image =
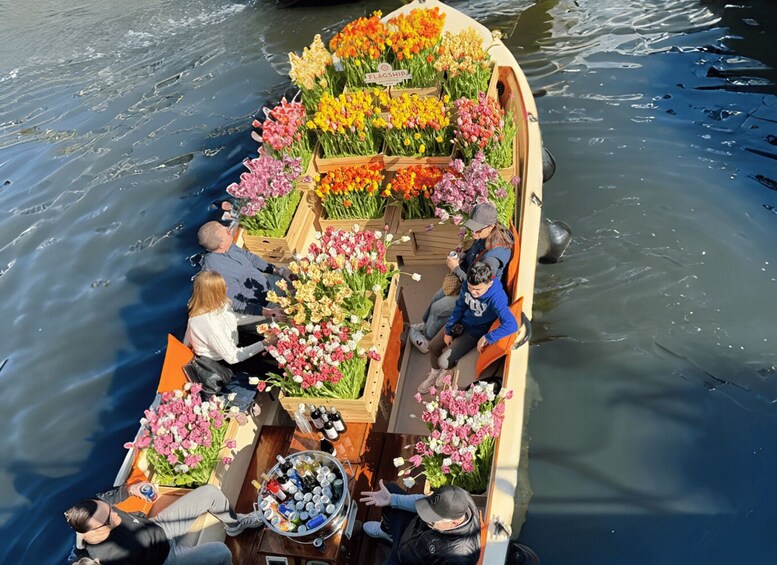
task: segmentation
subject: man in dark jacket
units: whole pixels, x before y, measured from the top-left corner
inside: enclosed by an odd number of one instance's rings
[[[454,486],[444,486],[429,496],[407,494],[395,484],[384,485],[381,479],[379,491],[362,492],[360,501],[369,506],[376,506],[384,508],[381,522],[367,522],[362,526],[366,535],[378,539],[382,539],[392,543],[392,552],[385,565],[476,565],[480,555],[480,538],[481,530],[479,513],[470,495],[461,488]]]
[[[223,492],[215,485],[202,486],[185,495],[150,519],[138,512],[126,512],[117,507],[131,495],[143,499],[141,488],[150,483],[134,483],[100,494],[97,498],[81,500],[65,512],[66,521],[76,531],[76,543],[69,560],[73,562],[86,557],[96,560],[102,565],[180,565],[198,563],[213,565],[225,565],[233,563],[230,551],[223,542],[211,542],[192,547],[180,545],[180,540],[199,517],[206,513],[210,513],[224,524],[227,536],[236,536],[248,528],[256,528],[262,525],[261,513],[256,511],[249,514],[236,514]]]

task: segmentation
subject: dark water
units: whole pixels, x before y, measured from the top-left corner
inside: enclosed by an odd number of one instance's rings
[[[531,368],[544,400],[532,411],[530,474],[534,494],[521,538],[549,564],[769,563],[777,546],[774,429],[777,263],[777,95],[773,41],[777,27],[773,2],[752,0],[739,4],[702,0],[493,2],[453,4],[493,28],[501,28],[536,92],[545,141],[559,160],[559,172],[546,186],[545,213],[571,223],[577,236],[563,263],[539,269]],[[275,102],[287,88],[286,52],[300,49],[322,27],[326,33],[377,7],[387,12],[399,4],[375,2],[288,9],[262,2],[188,1],[25,3],[0,0],[0,290],[2,313],[0,424],[0,563],[61,563],[72,539],[60,513],[74,500],[110,485],[159,373],[167,331],[182,334],[199,224],[216,215],[213,205],[253,147],[246,127],[262,105]]]

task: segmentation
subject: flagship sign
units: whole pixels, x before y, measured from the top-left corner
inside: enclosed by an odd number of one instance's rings
[[[407,70],[402,69],[394,70],[390,64],[384,62],[378,64],[377,72],[369,73],[365,74],[365,83],[374,83],[386,87],[390,87],[412,78],[412,74]]]

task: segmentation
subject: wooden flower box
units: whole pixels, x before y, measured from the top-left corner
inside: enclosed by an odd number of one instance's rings
[[[381,327],[392,320],[397,308],[397,298],[399,286],[399,272],[392,277],[387,292],[387,296],[378,298],[374,306],[370,330],[362,339],[359,344],[362,348],[368,349],[374,346],[381,356],[386,349],[387,343],[381,341]],[[391,267],[396,268],[396,264],[392,264]]]
[[[227,480],[230,467],[234,461],[228,465],[224,464],[223,457],[234,457],[237,448],[230,449],[226,447],[222,447],[219,452],[214,468],[211,472],[207,484],[212,484],[220,486]],[[223,441],[232,440],[236,440],[238,448],[245,444],[247,438],[243,432],[241,425],[235,419],[231,419],[226,426],[228,426]],[[146,450],[144,449],[141,453],[137,463],[138,468],[144,471],[150,482],[155,483],[155,474],[154,469],[148,462],[146,458]],[[187,487],[158,485],[159,494],[172,494],[180,491],[185,493],[193,489]],[[247,426],[249,432],[256,427]]]
[[[359,230],[384,231],[391,228],[393,215],[394,213],[390,206],[387,206],[382,217],[374,219],[330,219],[326,217],[326,212],[322,210],[318,217],[318,221],[321,231],[325,230],[329,227],[347,231],[351,231],[354,226],[358,226]]]
[[[279,396],[279,400],[282,406],[292,418],[302,402],[306,405],[313,403],[318,406],[324,405],[328,408],[335,407],[341,414],[346,423],[375,423],[378,410],[384,377],[381,361],[370,360],[367,369],[367,374],[363,392],[361,397],[356,399],[335,399],[319,397],[293,397],[285,396],[282,392]],[[385,337],[388,338],[388,330],[385,330]]]
[[[323,156],[323,151],[319,142],[314,151],[312,161],[315,171],[320,174],[328,172],[341,167],[350,166],[356,166],[367,165],[373,163],[379,163],[383,164],[384,160],[384,153],[379,153],[370,155],[358,156],[330,157]]]
[[[439,167],[444,169],[448,167],[453,159],[454,155],[454,150],[452,150],[450,155],[444,156],[431,156],[427,157],[407,156],[389,155],[387,150],[384,145],[384,152],[385,154],[383,159],[384,165],[386,171],[395,171],[410,166],[424,166],[429,167],[434,166]]]
[[[306,241],[310,239],[310,235],[316,230],[315,221],[317,214],[316,208],[317,204],[315,197],[311,190],[297,189],[302,191],[302,196],[285,236],[281,237],[274,237],[250,235],[241,227],[236,240],[238,246],[241,242],[244,248],[270,262],[288,262],[295,253],[302,251]]]
[[[400,97],[404,94],[412,95],[416,95],[420,97],[427,97],[440,98],[442,90],[441,85],[436,85],[438,86],[415,88],[389,87],[387,90],[390,98],[396,98]]]

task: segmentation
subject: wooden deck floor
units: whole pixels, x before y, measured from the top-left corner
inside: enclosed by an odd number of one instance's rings
[[[420,415],[422,408],[414,398],[419,384],[425,379],[431,368],[430,355],[421,353],[407,341],[407,330],[403,335],[405,344],[400,372],[400,379],[389,425],[389,431],[398,434],[428,434],[426,427],[418,418],[411,418],[410,414]],[[432,296],[439,289],[447,270],[443,262],[437,264],[420,266],[416,265],[402,268],[403,272],[422,274],[422,280],[417,282],[406,276],[399,278],[407,311],[409,324],[420,322]],[[474,350],[458,362],[459,386],[464,386],[473,381],[474,370],[478,353]]]

